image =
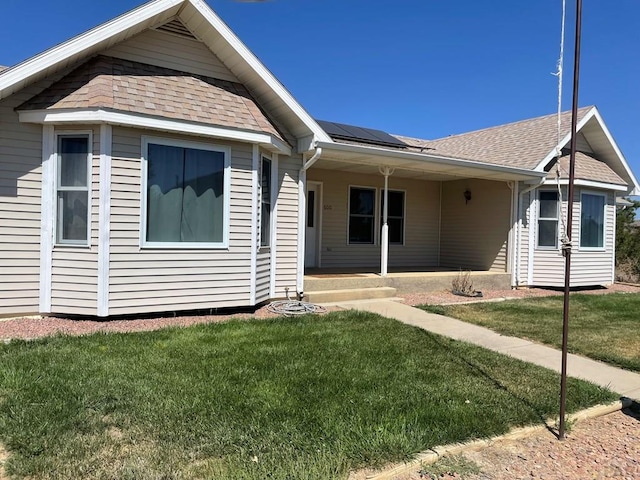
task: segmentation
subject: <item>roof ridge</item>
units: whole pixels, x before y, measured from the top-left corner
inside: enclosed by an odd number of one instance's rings
[[[498,125],[460,133],[438,138],[431,140],[427,140],[425,141],[435,142],[476,133],[488,131],[502,128],[535,121],[557,116],[557,112],[550,114],[544,115]],[[588,111],[596,107],[594,105],[589,105],[591,106],[580,107],[577,112]],[[561,115],[570,114],[571,110],[561,112]],[[421,139],[415,139],[418,140],[425,140]]]

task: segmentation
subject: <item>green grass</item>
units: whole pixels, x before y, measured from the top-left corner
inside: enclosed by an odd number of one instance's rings
[[[11,454],[4,468],[18,478],[149,479],[210,478],[257,479],[320,479],[345,478],[351,469],[407,459],[414,453],[436,445],[499,434],[519,425],[536,423],[557,413],[558,376],[550,372],[470,345],[447,339],[369,313],[337,312],[321,317],[233,322],[134,334],[98,334],[86,337],[61,337],[0,345],[0,440]],[[570,379],[568,407],[571,411],[616,399],[612,393],[580,381]]]
[[[596,295],[572,294],[570,298],[569,336],[568,341],[569,351],[633,371],[640,371],[640,294],[618,294]],[[562,296],[524,299],[501,302],[491,302],[451,306],[420,306],[425,310],[449,316],[489,328],[500,333],[529,339],[561,349],[562,334],[563,300]]]

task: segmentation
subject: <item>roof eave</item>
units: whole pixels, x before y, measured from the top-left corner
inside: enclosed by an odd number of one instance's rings
[[[25,82],[25,86],[40,79],[46,72],[59,69],[62,64],[69,59],[78,56],[85,56],[91,53],[91,50],[114,36],[131,29],[132,36],[136,32],[134,28],[156,17],[166,14],[168,20],[178,12],[171,10],[189,0],[154,0],[83,33],[30,58],[7,70],[0,77],[0,99],[12,94],[21,82]]]
[[[291,155],[292,149],[286,142],[267,132],[258,132],[222,126],[205,124],[195,122],[165,118],[100,108],[91,108],[89,109],[28,110],[18,111],[20,122],[29,123],[65,125],[82,125],[103,123],[176,133],[188,134],[231,141],[240,141],[260,145],[271,151],[286,155]]]
[[[316,146],[322,148],[326,153],[331,151],[357,153],[378,157],[383,157],[391,159],[421,161],[428,161],[433,164],[437,164],[463,167],[473,169],[511,175],[516,179],[523,180],[528,179],[530,180],[544,178],[548,173],[531,170],[518,168],[485,163],[471,160],[414,152],[400,151],[377,147],[338,143],[336,142],[316,142]]]

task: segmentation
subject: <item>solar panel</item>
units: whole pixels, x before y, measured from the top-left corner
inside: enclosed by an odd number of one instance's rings
[[[381,130],[372,129],[332,122],[317,120],[317,122],[325,131],[330,136],[335,139],[342,139],[353,140],[374,145],[387,146],[406,148],[407,144]]]

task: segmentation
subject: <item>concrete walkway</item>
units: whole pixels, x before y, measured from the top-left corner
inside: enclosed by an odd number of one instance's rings
[[[393,301],[379,300],[370,301],[342,302],[335,304],[341,308],[361,310],[379,314],[434,333],[481,346],[494,351],[509,355],[524,361],[545,367],[560,373],[561,367],[561,351],[523,339],[501,335],[486,328],[467,323],[451,318],[426,312],[416,308]],[[569,376],[583,379],[609,389],[633,400],[640,401],[640,374],[616,368],[607,364],[569,353],[567,365]]]

